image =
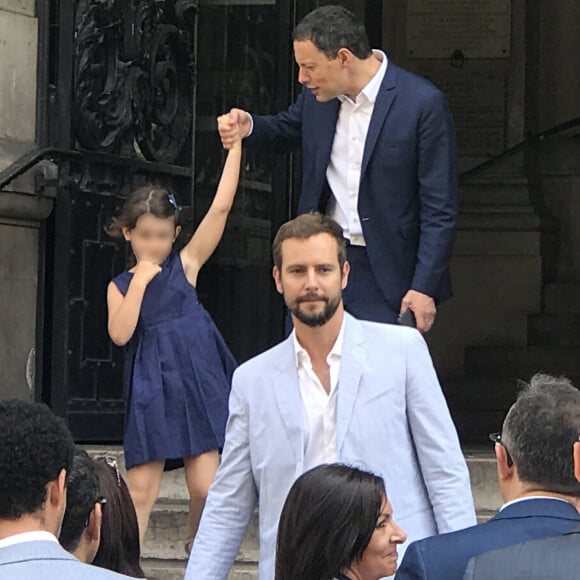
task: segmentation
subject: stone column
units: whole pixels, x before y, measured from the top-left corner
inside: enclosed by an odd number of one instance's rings
[[[34,395],[34,376],[38,256],[39,252],[39,225],[50,213],[53,200],[35,195],[33,175],[26,174],[11,183],[0,194],[0,398],[13,398],[32,399]],[[35,147],[37,87],[37,36],[38,22],[35,16],[35,0],[0,0],[0,171],[9,166],[25,152]]]

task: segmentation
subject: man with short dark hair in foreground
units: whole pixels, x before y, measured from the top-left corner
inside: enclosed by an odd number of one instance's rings
[[[129,577],[82,563],[60,546],[57,540],[65,513],[67,476],[73,460],[74,442],[62,420],[53,415],[45,405],[13,400],[0,402],[0,515],[0,578],[14,580],[27,580],[39,578],[46,580],[100,580]]]

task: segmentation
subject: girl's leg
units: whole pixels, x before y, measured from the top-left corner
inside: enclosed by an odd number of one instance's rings
[[[184,459],[186,480],[190,497],[189,512],[186,531],[188,540],[192,540],[197,532],[209,488],[214,480],[217,469],[219,465],[219,455],[217,449],[195,456],[189,457]]]
[[[151,512],[158,496],[165,461],[155,461],[135,466],[127,470],[127,483],[135,508],[138,520],[140,544],[142,546],[147,529]]]

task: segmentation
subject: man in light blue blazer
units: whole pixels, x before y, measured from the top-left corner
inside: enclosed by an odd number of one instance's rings
[[[253,115],[235,108],[230,111],[230,123],[221,123],[220,134],[226,149],[241,132],[249,149],[281,154],[301,149],[302,179],[298,214],[316,210],[326,212],[340,224],[349,242],[347,253],[354,279],[343,295],[346,310],[358,319],[394,323],[399,313],[409,308],[414,311],[418,330],[426,333],[434,322],[437,305],[452,296],[449,267],[455,236],[458,207],[455,131],[446,98],[432,83],[397,66],[382,51],[372,50],[363,24],[353,13],[341,6],[320,6],[306,15],[293,31],[294,55],[303,89],[288,110],[272,116]]]
[[[130,578],[104,569],[82,563],[60,546],[57,539],[63,520],[66,503],[66,480],[73,458],[74,444],[71,436],[63,422],[52,414],[46,406],[22,401],[0,401],[0,515],[0,578],[14,580],[40,579],[45,580],[97,580]]]
[[[479,554],[519,542],[562,534],[580,525],[580,515],[577,510],[580,487],[574,476],[573,458],[567,443],[577,438],[580,425],[580,393],[568,380],[539,374],[532,378],[529,385],[522,389],[506,417],[501,434],[494,434],[500,491],[505,502],[498,514],[483,524],[455,532],[424,539],[413,543],[409,546],[397,573],[396,580],[462,580],[469,559]]]
[[[273,580],[278,520],[289,488],[299,475],[316,465],[338,461],[362,467],[383,476],[394,516],[411,541],[438,533],[460,529],[476,523],[467,467],[424,340],[416,330],[391,325],[359,321],[344,312],[341,292],[347,284],[349,269],[342,229],[331,218],[315,213],[301,215],[280,227],[273,244],[275,282],[291,314],[295,329],[287,340],[240,366],[234,375],[222,462],[208,496],[186,571],[186,580],[225,580],[233,563],[254,508],[259,502],[260,580]]]

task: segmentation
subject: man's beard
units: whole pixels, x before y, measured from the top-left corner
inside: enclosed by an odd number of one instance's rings
[[[301,322],[308,326],[313,327],[323,326],[330,320],[337,310],[342,300],[342,294],[340,293],[332,297],[324,296],[319,296],[315,294],[303,296],[295,300],[292,305],[287,305],[291,314],[297,318]],[[324,307],[322,311],[313,313],[307,313],[300,309],[301,303],[314,300],[318,300],[324,302]]]

